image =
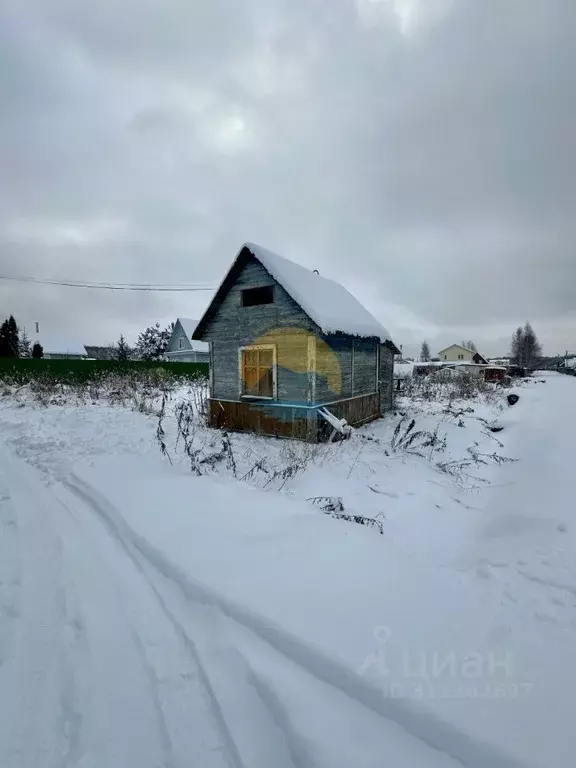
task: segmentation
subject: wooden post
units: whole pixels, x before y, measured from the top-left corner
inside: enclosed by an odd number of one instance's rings
[[[317,363],[316,354],[316,335],[310,334],[307,340],[307,365],[308,387],[307,399],[309,405],[316,403],[316,367]]]

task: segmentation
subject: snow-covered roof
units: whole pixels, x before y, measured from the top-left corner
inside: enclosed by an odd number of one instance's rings
[[[178,317],[177,320],[182,327],[190,343],[193,350],[199,352],[209,352],[209,344],[205,342],[193,340],[192,336],[199,322],[188,318]]]
[[[84,348],[88,357],[92,359],[103,360],[113,360],[117,359],[117,351],[116,347],[112,346],[84,345]]]
[[[378,337],[382,342],[389,341],[394,343],[388,330],[379,323],[348,290],[338,283],[253,243],[246,243],[240,251],[245,247],[258,259],[266,269],[319,327],[326,334],[339,332],[360,337]]]
[[[38,341],[42,345],[44,354],[62,354],[82,356],[85,357],[87,354],[83,344],[72,339],[68,339],[63,337],[40,334],[39,337],[35,336],[31,337],[31,343],[32,345]]]
[[[469,361],[449,361],[447,362],[442,362],[441,365],[444,368],[459,367],[476,368],[480,368],[484,369],[488,368],[493,369],[506,370],[505,366],[489,363],[476,363]]]

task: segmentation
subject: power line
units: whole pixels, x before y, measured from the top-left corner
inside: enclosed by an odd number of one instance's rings
[[[0,280],[60,286],[78,288],[86,288],[117,291],[136,291],[159,292],[181,292],[204,291],[212,291],[216,290],[216,286],[209,286],[195,285],[174,287],[170,286],[163,286],[144,284],[120,283],[115,284],[109,283],[87,282],[68,280],[56,280],[45,278],[0,275]]]

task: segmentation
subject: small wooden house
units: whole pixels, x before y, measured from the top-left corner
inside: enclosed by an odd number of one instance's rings
[[[211,426],[316,441],[325,439],[332,434],[337,420],[344,420],[353,427],[375,419],[392,407],[393,362],[398,350],[385,328],[341,285],[256,245],[249,243],[242,247],[191,337],[210,344],[210,387],[209,418]]]

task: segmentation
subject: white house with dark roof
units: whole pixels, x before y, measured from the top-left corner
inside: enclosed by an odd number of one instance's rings
[[[170,361],[177,362],[209,362],[209,345],[205,342],[193,340],[192,335],[198,323],[194,320],[178,317],[174,325],[174,329],[165,353],[166,358]]]
[[[252,243],[247,243],[241,248],[192,335],[193,340],[209,342],[211,369],[210,398],[210,422],[212,426],[316,441],[327,437],[339,420],[344,419],[353,426],[377,418],[392,406],[393,355],[400,353],[387,329],[341,284]]]

